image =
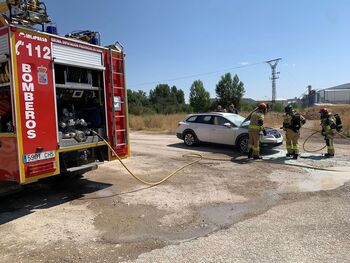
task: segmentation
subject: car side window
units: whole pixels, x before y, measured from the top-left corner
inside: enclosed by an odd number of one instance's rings
[[[224,126],[225,123],[231,123],[226,119],[224,118],[219,116],[215,116],[214,119],[213,124],[214,122],[214,125]]]
[[[207,115],[201,115],[199,116],[198,117],[196,122],[198,123],[207,124],[213,124],[213,116]]]
[[[196,122],[196,120],[198,116],[193,116],[189,117],[186,121],[189,122]]]

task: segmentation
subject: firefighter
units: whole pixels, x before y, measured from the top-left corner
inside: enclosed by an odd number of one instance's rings
[[[266,114],[267,110],[267,105],[264,103],[260,103],[258,106],[257,110],[252,113],[249,117],[250,123],[248,131],[249,136],[248,149],[248,158],[254,157],[252,158],[254,159],[263,159],[260,155],[260,133],[263,132],[266,136],[266,132],[264,128],[264,115]]]
[[[334,149],[334,137],[336,133],[337,123],[336,125],[336,120],[332,113],[329,112],[327,108],[321,108],[319,112],[320,114],[320,118],[321,122],[322,132],[321,132],[325,139],[327,147],[327,152],[324,156],[327,158],[334,157],[335,152]]]
[[[285,130],[286,134],[286,144],[287,152],[286,157],[293,157],[293,159],[297,159],[299,155],[299,150],[298,141],[300,137],[300,130],[301,126],[305,124],[305,118],[293,109],[292,105],[287,105],[285,108],[285,112],[283,124],[283,129]]]

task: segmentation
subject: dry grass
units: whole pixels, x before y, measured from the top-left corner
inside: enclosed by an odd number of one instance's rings
[[[140,116],[130,115],[129,122],[130,128],[133,130],[141,130],[152,131],[163,132],[171,134],[174,134],[178,125],[178,122],[184,119],[187,114],[177,114],[165,115],[158,114],[154,115],[150,115]]]
[[[272,128],[279,128],[282,126],[283,120],[283,113],[275,112],[270,112],[265,115],[264,124],[264,126]],[[242,112],[239,114],[245,117],[249,115],[249,112]]]
[[[130,128],[133,130],[138,130],[151,131],[162,132],[170,134],[174,134],[176,130],[179,121],[183,120],[188,114],[176,114],[166,115],[158,114],[156,115],[150,115],[140,116],[130,115],[129,122]],[[283,118],[281,113],[268,113],[265,118],[265,122],[267,127],[273,127],[277,128],[281,127],[282,121],[283,123]],[[242,116],[246,116],[250,113],[244,113],[243,111]]]
[[[133,130],[140,130],[161,132],[170,134],[174,134],[176,130],[179,121],[183,120],[187,114],[176,114],[166,115],[158,114],[156,115],[151,115],[139,116],[131,115],[129,120],[130,128]],[[344,132],[345,135],[350,136],[350,105],[338,105],[327,107],[334,113],[338,113],[341,117],[343,122]],[[265,127],[279,128],[282,126],[283,120],[283,113],[269,112],[265,117]],[[319,129],[319,123],[314,120],[319,120],[319,114],[318,112],[320,107],[313,107],[304,109],[301,113],[305,116],[307,120],[313,120],[314,127],[315,129]],[[241,115],[245,117],[250,113],[247,112],[242,112]]]

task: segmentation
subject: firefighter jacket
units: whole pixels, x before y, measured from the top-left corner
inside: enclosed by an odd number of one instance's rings
[[[284,130],[288,129],[292,129],[294,132],[298,132],[300,130],[301,126],[305,124],[306,121],[304,117],[298,113],[294,111],[291,113],[287,113],[284,115],[283,126]],[[299,118],[296,118],[297,117]]]
[[[286,129],[291,128],[292,126],[292,115],[290,114],[285,114],[284,117],[283,124],[283,128]]]
[[[330,114],[326,117],[321,119],[322,134],[323,133],[327,136],[331,136],[335,135],[336,131],[336,126],[337,128],[336,121],[335,117],[331,114]]]
[[[264,114],[260,112],[253,112],[250,118],[250,121],[249,130],[259,131],[259,132],[264,130]]]

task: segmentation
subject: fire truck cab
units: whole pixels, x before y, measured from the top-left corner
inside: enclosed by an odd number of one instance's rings
[[[96,34],[86,39],[77,37],[73,34],[63,37],[56,34],[52,27],[40,28],[30,27],[2,14],[0,18],[0,181],[11,181],[20,184],[26,184],[48,177],[65,173],[80,174],[95,168],[101,163],[117,159],[99,136],[107,140],[121,158],[129,156],[127,93],[125,85],[124,49],[118,44],[105,47],[100,46]]]

